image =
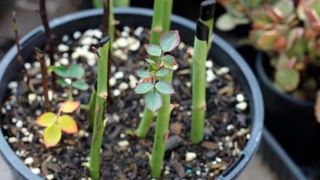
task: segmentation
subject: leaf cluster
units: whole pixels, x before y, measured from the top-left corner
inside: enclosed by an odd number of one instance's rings
[[[149,65],[147,70],[140,70],[136,73],[138,77],[142,78],[142,82],[137,84],[135,91],[138,94],[145,94],[145,99],[146,105],[149,109],[153,111],[157,111],[162,105],[161,94],[168,95],[175,93],[174,88],[173,90],[172,84],[163,79],[173,71],[173,68],[176,64],[176,60],[172,55],[168,54],[177,47],[180,41],[180,37],[179,36],[178,31],[171,31],[163,34],[160,38],[160,45],[155,45],[153,44],[147,45],[146,50],[150,57],[145,60]]]

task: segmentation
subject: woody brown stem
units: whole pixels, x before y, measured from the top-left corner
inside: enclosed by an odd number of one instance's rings
[[[41,70],[42,79],[43,91],[45,104],[45,108],[47,112],[49,112],[51,111],[51,107],[48,96],[48,79],[47,68],[46,66],[44,54],[40,49],[36,48],[35,49],[36,55],[36,59],[40,62]]]
[[[47,40],[48,53],[50,61],[50,65],[53,66],[55,63],[54,54],[55,50],[54,49],[54,45],[53,43],[51,30],[49,26],[47,13],[46,10],[46,0],[40,0],[39,3],[39,12],[41,19],[42,23],[44,27],[45,32]],[[53,89],[56,89],[57,85],[56,84],[56,75],[53,71],[51,74],[51,78],[52,84]]]

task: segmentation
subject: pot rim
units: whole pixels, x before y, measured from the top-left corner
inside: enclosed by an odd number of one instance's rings
[[[263,53],[259,52],[258,52],[256,57],[256,61],[255,66],[257,71],[257,75],[261,80],[273,93],[290,102],[291,103],[312,108],[314,107],[314,102],[310,101],[303,100],[295,98],[288,94],[280,91],[273,86],[272,80],[268,77],[265,69],[263,65]]]
[[[238,176],[240,172],[244,169],[257,150],[258,147],[261,140],[263,126],[264,112],[263,97],[257,81],[252,71],[242,57],[233,48],[217,35],[215,33],[212,43],[214,43],[222,49],[224,49],[226,54],[232,59],[242,72],[243,75],[248,85],[253,104],[250,104],[252,117],[251,138],[250,138],[238,159],[224,174],[220,175],[217,179],[232,179]],[[18,173],[23,177],[35,180],[42,179],[40,176],[34,175],[14,152],[11,148],[4,136],[0,127],[0,151],[6,161],[15,168]],[[86,17],[101,15],[103,11],[100,9],[92,9],[90,10],[86,10],[73,13],[56,18],[50,21],[50,27],[53,28],[57,27],[69,22]],[[120,15],[130,14],[153,17],[153,11],[145,8],[134,8],[115,8],[113,13]],[[15,57],[17,52],[14,45],[6,54],[0,64],[0,81],[1,83],[5,71],[11,62]],[[170,21],[195,31],[196,27],[196,24],[190,20],[180,17],[173,14]],[[39,26],[23,37],[20,42],[22,48],[28,44],[29,40],[36,37],[44,32],[43,26]]]

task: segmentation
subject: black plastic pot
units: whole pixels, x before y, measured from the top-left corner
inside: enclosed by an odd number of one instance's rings
[[[264,96],[265,110],[265,125],[289,154],[298,164],[303,165],[311,163],[311,162],[320,158],[320,125],[316,120],[314,114],[314,103],[296,99],[287,94],[281,92],[274,88],[272,82],[269,78],[268,75],[272,70],[269,64],[269,60],[259,53],[257,56],[255,70]]]
[[[215,60],[215,62],[223,66],[228,66],[236,80],[241,86],[248,96],[252,121],[251,139],[250,139],[237,162],[231,165],[227,171],[217,179],[234,179],[246,166],[255,153],[261,139],[264,112],[262,96],[257,82],[252,72],[239,54],[234,49],[218,36],[215,36],[210,54]],[[97,28],[100,24],[102,20],[102,10],[90,10],[68,15],[51,21],[51,26],[56,38],[60,38],[64,34],[71,34],[77,30],[83,31],[89,28]],[[7,92],[7,84],[18,75],[19,64],[16,58],[16,50],[13,46],[0,63],[0,102],[3,102]],[[10,166],[16,179],[29,179],[36,180],[41,178],[32,174],[10,147],[0,130],[0,150],[3,156]],[[124,25],[135,27],[139,26],[150,27],[153,12],[151,10],[136,8],[128,9],[115,9],[116,18]],[[27,35],[21,41],[23,54],[25,58],[32,56],[32,47],[43,47],[45,43],[45,36],[42,28],[38,27]],[[179,29],[183,41],[188,44],[193,44],[195,23],[177,16],[172,16],[172,29]]]
[[[258,150],[258,153],[262,156],[263,160],[263,162],[267,164],[270,169],[275,172],[278,179],[281,180],[307,180],[307,178],[299,168],[288,155],[274,138],[267,129],[264,129],[261,144]]]

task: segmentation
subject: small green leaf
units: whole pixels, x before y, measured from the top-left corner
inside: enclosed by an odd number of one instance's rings
[[[76,64],[72,64],[68,69],[69,71],[69,75],[70,77],[79,79],[83,76],[85,72],[84,70],[80,65]]]
[[[150,72],[149,72],[145,70],[141,70],[137,71],[137,76],[141,78],[147,78],[151,77],[151,76]]]
[[[135,92],[138,94],[144,94],[150,91],[154,88],[154,85],[152,83],[148,82],[142,82],[144,83],[140,83],[135,89]]]
[[[151,59],[147,58],[146,60],[149,64],[154,65],[156,63]]]
[[[162,99],[160,94],[156,91],[152,91],[148,93],[147,93],[145,97],[146,105],[150,110],[154,112],[158,110],[162,105]]]
[[[162,64],[167,68],[172,68],[175,63],[175,58],[171,55],[166,55],[162,57]]]
[[[156,74],[156,76],[161,77],[163,77],[167,75],[170,71],[169,69],[160,69]]]
[[[66,67],[62,66],[55,66],[54,68],[53,66],[53,71],[59,76],[65,78],[69,78],[70,76],[69,71]]]
[[[72,86],[80,90],[83,90],[84,91],[88,89],[89,87],[90,86],[86,83],[82,81],[78,80],[74,82],[73,81]]]
[[[156,83],[155,87],[160,93],[165,94],[174,94],[175,92],[171,84],[165,81],[158,81],[160,82]]]
[[[54,125],[47,127],[44,131],[44,140],[46,148],[49,148],[54,146],[58,144],[61,138],[62,134],[60,129],[55,123]]]
[[[277,71],[275,75],[275,82],[286,92],[292,91],[296,89],[298,87],[300,79],[300,76],[297,70],[293,69],[288,69],[290,70],[285,70]]]
[[[64,115],[60,117],[59,117],[58,121],[58,125],[61,130],[66,133],[71,134],[76,134],[78,132],[78,128],[76,123],[74,119],[70,116],[68,115]]]
[[[69,84],[63,79],[59,79],[58,81],[57,79],[57,83],[63,87],[67,87],[71,85]]]
[[[171,31],[163,34],[160,38],[160,45],[161,49],[165,52],[169,52],[176,48],[179,44],[180,42],[180,38],[179,33],[176,29],[175,31]]]
[[[56,114],[55,114],[51,112],[48,112],[41,115],[41,116],[37,118],[36,123],[41,126],[43,127],[47,127],[53,125],[55,122],[57,118]]]
[[[60,107],[60,111],[64,112],[65,113],[71,113],[78,109],[80,106],[80,101],[74,101],[68,100],[66,101],[62,103],[61,103]]]
[[[153,56],[160,57],[162,53],[162,51],[159,45],[155,45],[152,44],[148,45],[147,44],[146,50],[149,55]]]

